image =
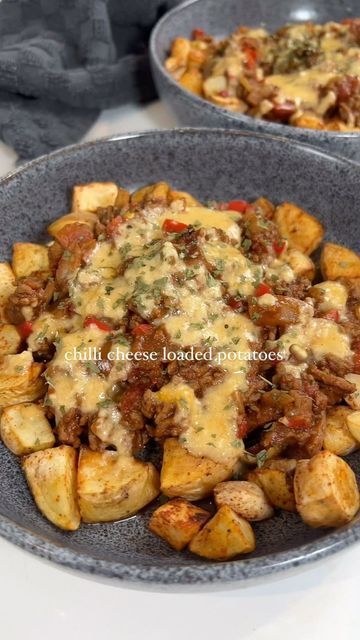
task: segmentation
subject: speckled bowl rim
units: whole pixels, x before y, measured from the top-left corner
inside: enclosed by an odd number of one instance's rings
[[[151,34],[149,48],[151,61],[165,80],[185,99],[208,112],[219,116],[223,116],[229,123],[234,122],[234,128],[239,121],[250,127],[255,123],[260,125],[265,132],[274,135],[286,137],[289,135],[289,129],[294,135],[294,132],[300,135],[303,131],[309,138],[309,144],[314,144],[320,139],[329,140],[344,139],[355,140],[360,139],[360,132],[338,132],[310,129],[278,124],[261,118],[256,118],[243,114],[236,114],[212,103],[192,93],[183,87],[168,73],[159,57],[157,53],[157,40],[159,35],[167,21],[175,15],[186,11],[193,5],[207,2],[207,0],[187,0],[166,13],[157,23],[153,29]]]
[[[155,563],[134,564],[114,561],[108,561],[72,550],[65,546],[50,541],[47,536],[38,534],[0,514],[0,536],[22,548],[36,555],[64,566],[86,573],[132,582],[139,582],[167,585],[202,585],[241,582],[279,572],[318,560],[339,551],[360,540],[360,519],[340,529],[334,531],[312,542],[290,549],[254,558],[245,558],[223,562],[198,562],[194,564],[159,565]],[[329,154],[310,145],[282,137],[259,133],[227,129],[189,128],[160,129],[109,136],[94,141],[81,143],[66,147],[35,159],[10,172],[0,180],[0,188],[35,166],[50,163],[52,158],[71,155],[78,150],[134,138],[163,138],[173,134],[180,135],[211,135],[229,137],[246,137],[276,142],[289,147],[289,152],[294,153],[299,146],[309,153],[327,159],[335,159],[345,168],[358,169],[357,163],[334,154]]]

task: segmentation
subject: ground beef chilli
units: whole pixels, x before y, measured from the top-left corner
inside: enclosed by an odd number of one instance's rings
[[[250,521],[270,517],[274,509],[298,510],[304,521],[319,527],[312,511],[309,516],[293,490],[300,470],[320,459],[321,478],[310,485],[316,489],[326,482],[335,487],[347,464],[341,459],[360,446],[360,256],[346,248],[329,242],[323,245],[318,269],[311,257],[322,244],[325,230],[316,217],[292,202],[274,203],[261,196],[254,200],[218,198],[205,204],[163,182],[143,187],[132,193],[109,182],[75,186],[71,212],[50,225],[51,242],[44,246],[31,243],[16,243],[12,265],[1,263],[0,328],[0,433],[3,443],[21,457],[28,482],[37,500],[39,481],[46,500],[38,504],[50,521],[69,531],[77,529],[81,522],[103,522],[135,515],[161,493],[170,499],[151,514],[150,528],[175,526],[177,545],[188,530],[187,513],[201,527],[210,515],[195,502],[213,496],[221,531],[245,526],[239,554],[254,548]],[[285,42],[283,52],[266,63],[278,69],[307,70],[322,53],[310,43],[297,43],[295,60],[288,60],[287,27],[278,37]],[[247,61],[248,92],[252,103],[277,95],[267,91],[260,96],[252,70],[260,51],[257,40],[245,32],[238,35]],[[339,505],[338,495],[320,514],[322,526],[339,526],[350,521],[348,505]],[[347,104],[353,85],[349,82],[336,85],[337,98]],[[248,491],[245,513],[233,497],[239,490]],[[200,528],[190,542],[190,550],[202,549]],[[47,485],[55,476],[58,500],[52,501]],[[195,42],[207,44],[200,32]],[[254,501],[261,502],[255,514]]]

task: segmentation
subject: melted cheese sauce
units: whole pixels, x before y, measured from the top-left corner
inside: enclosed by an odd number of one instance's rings
[[[321,292],[322,298],[318,306],[320,310],[324,312],[334,310],[339,311],[341,318],[344,318],[346,314],[346,307],[348,296],[348,292],[345,286],[338,282],[334,281],[325,281],[313,286],[313,288]]]
[[[315,360],[320,360],[325,354],[331,354],[342,358],[346,358],[352,355],[349,336],[345,334],[341,326],[330,320],[322,318],[313,318],[300,324],[290,326],[278,341],[278,345],[285,356],[289,357],[290,347],[293,343],[306,349],[310,349],[314,356]]]

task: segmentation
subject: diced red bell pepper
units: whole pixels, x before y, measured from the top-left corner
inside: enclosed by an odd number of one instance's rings
[[[297,416],[292,416],[288,417],[288,427],[292,429],[303,429],[309,427],[309,420],[304,416],[299,415]]]
[[[29,337],[32,332],[33,328],[32,322],[28,321],[24,321],[24,322],[20,324],[17,328],[20,335],[23,340],[25,340]]]
[[[188,225],[186,224],[173,219],[165,219],[162,226],[163,231],[164,231],[168,233],[179,233],[183,231],[188,228]]]
[[[89,316],[84,320],[84,324],[83,322],[85,328],[93,325],[97,327],[99,329],[103,331],[110,332],[112,331],[112,327],[108,324],[105,322],[100,320],[95,317],[91,316]]]
[[[340,314],[338,310],[335,309],[327,311],[323,317],[326,319],[334,321],[337,323],[340,321]]]
[[[143,323],[145,324],[140,324],[136,326],[132,329],[132,334],[135,336],[150,335],[148,334],[152,333],[153,329],[152,325],[147,324]]]
[[[270,286],[268,284],[264,283],[260,283],[256,288],[254,292],[254,294],[256,297],[260,297],[261,296],[272,292],[272,290]]]
[[[247,66],[249,69],[253,69],[255,67],[257,59],[257,52],[254,48],[244,45],[243,50],[246,56],[246,62]]]
[[[123,219],[121,216],[117,216],[111,220],[107,225],[106,229],[106,233],[109,238],[111,238],[118,234],[119,230],[123,223]]]
[[[246,416],[242,416],[237,425],[237,436],[239,439],[244,438],[247,434],[249,426],[248,423]]]
[[[227,90],[223,90],[221,91],[220,91],[218,95],[225,98],[229,97],[229,91]]]
[[[279,255],[285,250],[286,244],[285,240],[281,240],[277,241],[274,241],[273,244],[274,251],[275,251],[277,255]]]
[[[203,38],[205,36],[205,32],[203,29],[199,28],[195,28],[192,32],[192,39],[196,40],[199,39]]]
[[[236,200],[228,202],[227,207],[228,210],[232,210],[236,211],[240,213],[244,213],[249,204],[247,201],[243,200]]]

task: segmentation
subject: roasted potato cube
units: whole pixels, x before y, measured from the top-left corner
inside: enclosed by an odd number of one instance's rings
[[[235,512],[247,520],[252,521],[260,521],[272,517],[274,512],[272,506],[270,505],[264,492],[258,485],[248,481],[230,481],[219,483],[214,490],[215,501],[218,508],[225,505],[229,506]]]
[[[20,354],[8,355],[3,358],[0,364],[0,408],[1,408],[21,402],[31,402],[43,396],[46,390],[45,380],[42,376],[43,369],[43,365],[33,362],[32,354],[28,351],[25,351]]]
[[[9,264],[7,263],[0,263],[0,322],[6,322],[5,308],[8,301],[9,296],[15,291],[15,276]]]
[[[232,474],[232,468],[203,457],[199,458],[192,455],[182,446],[176,438],[167,438],[164,444],[163,462],[160,479],[161,479],[161,490],[167,497],[181,497],[191,500],[197,500],[210,494],[215,486],[220,482],[229,478]]]
[[[276,208],[274,219],[279,229],[281,235],[288,240],[289,249],[296,249],[309,256],[320,244],[323,238],[324,232],[323,226],[316,218],[292,203],[285,202]]]
[[[35,452],[24,458],[23,465],[24,472],[35,501],[38,507],[45,517],[58,527],[67,530],[75,530],[79,528],[80,522],[80,515],[77,502],[76,481],[76,467],[77,453],[73,447],[62,445],[55,448]]]
[[[168,542],[173,548],[179,551],[185,548],[194,536],[201,528],[210,517],[209,512],[181,498],[174,498],[154,511],[149,522],[149,527],[151,531]]]
[[[92,229],[94,228],[95,224],[98,220],[98,216],[94,213],[89,211],[80,211],[67,214],[55,220],[49,225],[48,229],[48,233],[53,236],[56,237],[60,230],[64,227],[68,225],[73,223],[77,223],[84,224],[88,226]]]
[[[116,184],[112,182],[105,182],[101,183],[97,182],[94,182],[82,185],[76,185],[73,189],[71,212],[82,211],[88,211],[95,212],[100,207],[105,207],[114,206],[115,204],[118,193],[118,188]]]
[[[250,472],[247,479],[257,484],[262,488],[268,500],[274,507],[289,511],[296,511],[293,487],[293,474],[292,472],[295,467],[295,462],[292,460],[271,460],[262,467]]]
[[[360,257],[353,251],[345,247],[331,243],[326,243],[323,249],[320,260],[320,266],[324,279],[330,280],[334,280],[341,277],[346,278],[356,278],[360,277]]]
[[[252,552],[255,548],[256,544],[255,537],[251,525],[244,519],[233,511],[229,506],[226,505],[221,507],[218,511],[193,538],[190,543],[189,548],[192,552],[200,556],[213,560],[225,560],[230,559],[240,554]]]
[[[130,201],[130,192],[127,190],[123,188],[119,187],[118,190],[115,202],[115,207],[119,208],[120,209],[127,209],[129,205]]]
[[[302,518],[307,524],[313,527],[338,527],[350,522],[359,509],[359,492],[355,475],[350,467],[343,459],[328,451],[324,450],[317,454],[309,460],[302,460],[298,461],[295,473],[294,484],[296,507]]]
[[[13,246],[13,251],[12,268],[14,273],[17,278],[28,276],[37,271],[49,272],[49,261],[48,250],[47,246],[30,243],[15,243]]]
[[[349,407],[341,406],[337,406],[327,411],[326,422],[326,427],[324,437],[323,448],[339,456],[345,456],[352,452],[358,448],[358,444],[356,440],[352,435],[348,427],[347,418],[349,414],[353,413]]]
[[[11,451],[17,455],[29,454],[34,452],[52,447],[55,443],[55,438],[50,424],[45,416],[44,411],[39,405],[31,403],[23,403],[4,408],[0,420],[0,434],[4,443]]]
[[[2,324],[0,327],[0,357],[11,354],[16,354],[20,347],[22,341],[19,333],[15,326],[10,324]]]
[[[170,188],[168,184],[164,182],[161,182],[149,185],[148,185],[137,190],[131,196],[131,205],[141,205],[143,206],[147,204],[160,204],[165,205],[169,203]]]
[[[179,81],[180,85],[189,91],[199,96],[202,96],[203,90],[203,79],[202,72],[196,68],[192,68],[185,71],[181,77]]]
[[[304,253],[296,249],[289,249],[286,254],[284,259],[289,265],[292,269],[297,277],[305,277],[312,281],[315,275],[315,266],[311,258]]]
[[[133,515],[159,495],[159,480],[157,471],[151,463],[146,463],[120,455],[113,451],[107,451],[101,452],[83,448],[80,452],[78,470],[78,487],[79,505],[82,518],[85,522],[103,522],[117,520]]]
[[[308,113],[303,113],[303,114],[295,116],[291,118],[291,125],[293,126],[310,129],[321,130],[326,129],[323,120],[319,117],[315,116],[314,114]]]
[[[184,200],[185,203],[187,207],[196,206],[201,206],[201,204],[198,200],[188,193],[187,192],[171,190],[169,194],[169,198],[170,202],[174,202],[180,200]]]
[[[360,374],[346,374],[345,379],[349,382],[355,385],[356,389],[354,392],[345,397],[346,402],[352,409],[356,410],[360,410]]]
[[[346,416],[347,424],[348,428],[351,434],[359,444],[360,442],[360,410],[358,411],[352,411]]]

